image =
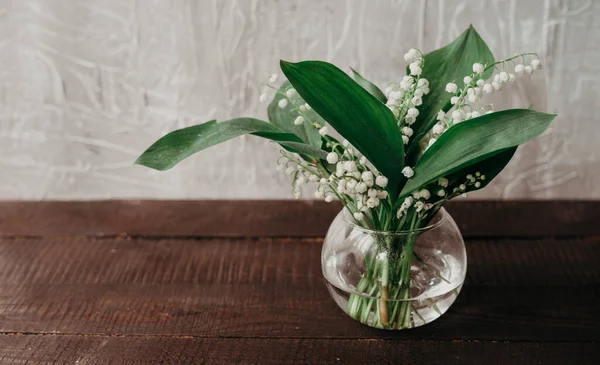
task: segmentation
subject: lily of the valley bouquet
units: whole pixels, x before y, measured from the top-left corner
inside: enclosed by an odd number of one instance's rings
[[[442,48],[426,54],[413,48],[403,56],[407,64],[406,75],[391,83],[383,91],[353,71],[354,80],[334,65],[322,61],[280,62],[281,69],[288,80],[278,85],[278,75],[271,75],[259,98],[265,102],[271,92],[274,96],[268,107],[269,122],[251,118],[239,118],[221,122],[211,121],[172,132],[157,141],[140,156],[136,163],[158,170],[169,169],[185,158],[206,148],[242,135],[250,134],[276,142],[282,148],[277,168],[291,176],[294,196],[300,197],[305,185],[314,184],[315,197],[326,201],[339,200],[344,206],[351,223],[370,232],[377,232],[374,247],[369,254],[357,255],[362,270],[354,291],[345,299],[345,309],[353,318],[379,328],[406,328],[416,326],[418,321],[427,322],[411,301],[413,281],[412,266],[422,258],[415,254],[414,241],[449,199],[486,187],[510,161],[518,146],[544,132],[555,116],[528,109],[494,110],[485,97],[542,68],[536,54],[528,53],[497,61],[474,29],[470,27],[453,42]],[[392,236],[389,232],[414,232],[408,235]]]

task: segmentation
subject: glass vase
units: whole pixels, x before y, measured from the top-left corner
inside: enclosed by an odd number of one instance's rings
[[[442,207],[425,227],[409,231],[389,232],[370,230],[357,225],[352,215],[344,208],[334,219],[326,235],[322,250],[322,269],[330,294],[341,309],[352,318],[371,327],[393,330],[399,330],[418,327],[433,321],[445,313],[457,298],[465,278],[467,262],[464,242],[457,226],[451,217]]]

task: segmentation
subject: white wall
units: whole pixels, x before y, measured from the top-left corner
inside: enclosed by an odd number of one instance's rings
[[[258,103],[258,85],[278,67],[278,60],[323,59],[345,68],[354,67],[380,85],[402,78],[404,66],[403,53],[414,45],[428,51],[448,43],[472,22],[498,58],[525,51],[538,51],[544,63],[544,71],[510,88],[496,103],[496,107],[529,107],[560,114],[547,134],[521,148],[505,173],[479,196],[497,198],[600,198],[600,1],[534,1],[430,0],[426,1],[234,0],[0,0],[0,199],[86,199],[150,197],[159,198],[290,198],[289,181],[275,171],[276,145],[254,137],[238,139],[199,154],[167,173],[158,173],[131,163],[156,138],[171,130],[211,119],[225,119],[236,116],[265,116],[265,105]]]

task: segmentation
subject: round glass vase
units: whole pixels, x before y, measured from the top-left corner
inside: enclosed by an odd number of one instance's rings
[[[393,330],[399,330],[418,327],[433,321],[445,313],[457,298],[465,278],[467,263],[465,247],[460,231],[451,216],[442,207],[426,227],[410,231],[387,232],[370,230],[357,225],[351,214],[344,208],[334,219],[326,235],[322,250],[322,269],[330,294],[341,309],[352,318],[371,327]]]

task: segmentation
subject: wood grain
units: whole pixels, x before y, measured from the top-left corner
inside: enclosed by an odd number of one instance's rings
[[[67,336],[47,335],[41,336],[19,335],[0,335],[0,364],[88,364],[117,365],[200,364],[250,364],[255,365],[272,364],[341,365],[390,364],[431,365],[439,364],[456,365],[503,365],[512,364],[534,365],[597,364],[598,349],[595,343],[519,343],[476,341],[413,341],[370,339],[342,339],[338,340],[234,338],[130,337],[98,336]]]
[[[32,238],[0,239],[0,331],[9,333],[134,334],[259,337],[366,338],[524,340],[563,341],[600,341],[600,320],[596,314],[600,301],[594,294],[600,289],[600,240],[563,239],[490,241],[473,239],[468,241],[469,271],[467,282],[457,302],[446,315],[431,325],[408,332],[380,332],[351,321],[335,305],[327,293],[320,271],[320,239],[201,239],[104,239],[80,237]]]
[[[600,320],[597,315],[600,303],[600,228],[595,221],[600,212],[600,202],[459,202],[448,207],[465,234],[469,261],[467,279],[457,302],[444,316],[427,326],[408,331],[389,332],[371,329],[349,319],[333,302],[325,287],[320,264],[321,238],[340,206],[311,202],[203,202],[149,201],[129,202],[110,201],[104,202],[0,202],[0,364],[429,364],[595,364],[600,356]]]
[[[331,221],[341,208],[338,204],[319,201],[101,201],[75,202],[57,201],[37,202],[0,202],[0,236],[82,235],[99,236],[131,235],[136,236],[191,237],[195,236],[210,237],[320,237],[324,235]],[[600,235],[600,226],[596,223],[600,214],[600,204],[591,202],[547,201],[512,202],[480,201],[452,201],[446,205],[465,237],[519,237]]]

